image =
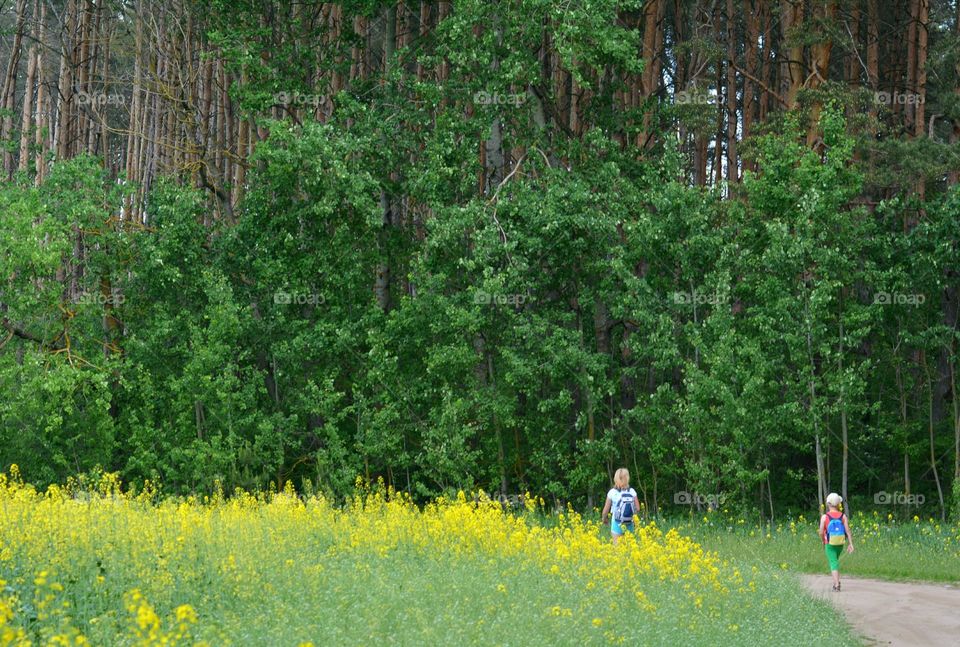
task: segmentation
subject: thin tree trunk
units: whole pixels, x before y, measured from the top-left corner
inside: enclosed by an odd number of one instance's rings
[[[924,374],[927,383],[928,425],[929,452],[931,471],[933,475],[938,494],[938,500],[941,511],[941,520],[946,520],[946,509],[943,491],[941,484],[937,462],[934,428],[935,427],[934,414],[934,380],[927,364],[926,356],[926,352],[922,352]]]
[[[824,461],[819,433],[815,433],[815,455],[817,471],[817,484],[818,503],[822,508],[827,494],[827,488],[825,476]]]
[[[827,493],[827,487],[821,443],[816,404],[815,367],[812,344],[812,334],[810,320],[809,302],[808,298],[804,305],[807,328],[806,333],[806,342],[810,371],[808,389],[810,402],[809,406],[815,439],[815,448],[818,483],[818,499],[820,506],[823,506]]]
[[[744,63],[744,67],[747,73],[743,78],[742,123],[742,137],[744,141],[750,137],[756,108],[756,101],[754,95],[754,83],[749,76],[758,76],[760,17],[758,13],[759,8],[755,4],[754,0],[744,0],[744,5],[746,25]],[[745,160],[743,166],[744,171],[753,169],[752,164]],[[764,47],[768,46],[765,40]]]
[[[595,405],[593,391],[591,387],[591,380],[585,363],[581,362],[579,368],[579,374],[580,380],[579,389],[583,395],[582,399],[586,409],[587,425],[586,441],[590,446],[596,439],[595,416]],[[586,345],[581,311],[577,311],[577,324],[579,335],[579,345],[582,353],[586,353]],[[594,489],[591,483],[587,489],[587,509],[592,509],[594,505]]]
[[[844,75],[848,86],[854,94],[858,93],[861,83],[861,73],[862,69],[860,52],[861,48],[861,8],[858,0],[851,8],[847,27],[851,37],[850,46],[851,50],[846,57]],[[851,104],[846,107],[845,115],[848,120],[854,119],[857,108]],[[855,151],[853,155],[856,160],[860,159],[859,151]]]
[[[26,0],[18,0],[15,9],[16,13],[14,37],[10,52],[0,103],[3,113],[0,119],[0,142],[7,142],[13,136],[13,117],[16,99],[16,92],[18,76],[17,72],[22,52],[22,43],[25,27],[27,5]],[[11,177],[15,169],[13,152],[9,147],[4,147],[3,157],[4,171],[7,177]],[[24,94],[32,93],[32,87],[28,84]]]
[[[917,93],[917,63],[918,35],[919,7],[922,0],[909,0],[909,16],[907,22],[906,47],[906,93]],[[903,107],[904,119],[908,132],[915,133],[916,119],[915,103],[908,102]]]
[[[46,92],[46,84],[43,45],[45,38],[46,26],[46,3],[41,3],[41,9],[38,35],[37,64],[37,91],[35,131],[34,136],[35,154],[36,186],[41,185],[45,177],[46,157],[49,150],[49,133],[45,132],[49,129],[50,102]]]
[[[843,305],[841,296],[841,313],[839,329],[839,351],[838,355],[839,365],[839,369],[838,374],[841,381],[840,392],[840,409],[841,431],[842,453],[842,470],[841,495],[844,501],[848,501],[848,477],[849,455],[849,443],[847,417],[847,408],[844,385],[845,381],[843,362],[844,354],[845,350],[844,345],[844,336],[845,334],[842,317],[842,309]]]
[[[713,182],[716,187],[720,184],[724,176],[723,168],[725,135],[726,131],[726,113],[724,97],[726,87],[724,82],[722,54],[717,59],[715,79],[717,94],[715,144],[713,160]],[[717,33],[722,33],[721,13],[718,7],[714,15],[714,27]]]
[[[500,492],[505,495],[508,493],[509,483],[506,468],[506,463],[505,450],[502,435],[501,422],[498,415],[494,411],[492,422],[494,427],[495,437],[497,445],[497,451],[498,471],[500,479]],[[488,386],[492,393],[496,393],[496,384],[492,353],[486,351]]]
[[[926,133],[925,108],[925,99],[927,75],[926,66],[928,51],[928,34],[929,0],[915,0],[917,5],[917,22],[916,26],[917,36],[915,83],[915,91],[918,96],[917,101],[913,104],[915,120],[914,127],[914,137],[919,138],[924,137]],[[921,201],[925,199],[925,181],[922,173],[917,182],[916,191]]]
[[[104,168],[108,171],[110,177],[115,178],[118,170],[114,159],[109,148],[110,141],[106,110],[100,111],[99,136],[98,146]],[[102,68],[101,72],[104,91],[108,93],[109,66],[110,62],[110,50],[112,35],[112,27],[109,21],[103,21],[102,35]],[[104,10],[100,7],[98,15],[98,22],[100,22],[99,14]]]
[[[904,474],[904,494],[908,496],[911,492],[910,483],[909,458],[909,440],[906,436],[907,432],[907,405],[906,390],[903,382],[902,369],[898,360],[895,370],[895,377],[898,390],[900,422],[905,434],[903,454]]]
[[[36,86],[39,93],[37,85],[38,55],[42,55],[42,51],[39,47],[40,43],[39,35],[40,21],[34,23],[32,31],[33,42],[28,53],[27,72],[22,110],[18,163],[18,169],[25,173],[29,167],[29,146],[31,139],[30,127],[33,120],[33,112],[34,108],[33,99]],[[32,15],[36,21],[39,14],[39,0],[34,0]],[[37,108],[39,112],[39,103]]]
[[[910,473],[910,465],[908,448],[905,445],[903,454],[904,466],[904,493],[907,498],[906,514],[909,516],[910,507],[909,500],[909,495],[911,494]]]
[[[249,121],[241,114],[237,117],[237,152],[236,157],[232,203],[236,205],[241,201],[244,193],[244,188],[246,181],[246,161],[249,152],[248,149],[250,137]],[[241,72],[240,85],[244,87],[247,83],[247,73],[245,69]]]
[[[381,310],[385,312],[389,310],[391,306],[390,290],[391,280],[391,268],[389,260],[390,248],[389,244],[390,236],[390,229],[395,225],[395,201],[388,191],[387,186],[382,186],[380,193],[380,206],[382,214],[382,223],[379,235],[380,261],[377,265],[374,288],[377,302]],[[384,11],[384,18],[385,30],[382,49],[383,61],[383,74],[382,83],[386,83],[390,73],[391,64],[396,48],[396,27],[397,7],[392,2]]]
[[[767,485],[767,491],[769,499],[769,505],[770,517],[771,523],[774,518],[774,508],[772,492],[770,481],[770,475],[769,466],[767,466],[767,475],[766,479]]]
[[[879,88],[879,15],[878,0],[867,0],[868,13],[867,20],[866,63],[868,78],[868,83],[871,89],[876,92]]]
[[[726,130],[727,140],[726,155],[727,171],[726,175],[728,182],[734,183],[739,180],[738,158],[737,151],[737,93],[735,68],[736,60],[736,15],[734,11],[734,0],[726,0],[726,35],[727,43],[726,78],[726,109],[727,123]]]
[[[761,12],[763,16],[763,43],[762,64],[760,75],[765,87],[760,94],[760,101],[758,118],[761,123],[765,121],[775,99],[769,89],[773,87],[772,79],[773,69],[773,20],[769,2],[763,0]]]
[[[61,39],[62,40],[58,86],[57,106],[53,116],[56,120],[56,160],[66,159],[70,154],[69,146],[71,141],[72,107],[74,94],[73,89],[73,75],[72,44],[74,40],[74,28],[75,22],[76,0],[69,0],[65,9],[64,23],[62,26]]]
[[[955,355],[952,352],[949,358],[949,368],[951,385],[951,396],[953,411],[954,441],[954,479],[960,479],[960,404],[957,399],[958,394],[957,389],[954,362]]]
[[[89,9],[90,0],[77,0],[81,8],[78,9],[79,17],[79,35],[75,49],[74,63],[76,70],[76,82],[74,90],[78,93],[83,93],[88,99],[85,105],[78,105],[76,124],[77,128],[75,153],[89,153],[88,147],[89,141],[88,135],[91,121],[90,115],[98,109],[97,103],[88,100],[96,97],[90,82],[89,66],[90,62],[90,33],[91,13]]]
[[[953,118],[953,126],[949,140],[951,145],[955,147],[960,143],[960,116]],[[950,186],[960,183],[960,168],[954,168],[947,173],[947,181]],[[954,37],[960,40],[960,1],[956,5]],[[955,79],[960,79],[960,57],[957,57],[954,69]],[[954,100],[960,102],[960,81],[954,86]],[[960,462],[958,462],[958,474],[960,474]]]

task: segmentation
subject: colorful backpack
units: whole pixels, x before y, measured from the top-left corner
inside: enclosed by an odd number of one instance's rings
[[[828,521],[826,529],[827,541],[830,545],[841,545],[845,544],[846,536],[846,532],[842,518],[844,513],[837,511],[826,512]],[[832,512],[834,512],[838,516],[833,516]]]

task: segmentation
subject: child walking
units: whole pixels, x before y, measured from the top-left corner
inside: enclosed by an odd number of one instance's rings
[[[605,525],[607,516],[611,513],[611,532],[613,544],[617,544],[620,537],[626,532],[632,532],[634,528],[634,517],[639,510],[637,494],[629,485],[629,471],[625,468],[619,468],[614,474],[614,487],[608,491],[604,507],[601,516],[601,523]]]
[[[832,589],[835,593],[840,591],[839,558],[846,543],[848,553],[854,552],[853,542],[846,515],[839,510],[839,506],[842,502],[842,497],[836,493],[831,493],[826,497],[827,511],[821,518],[819,532],[823,542],[825,551],[833,579],[833,585]]]

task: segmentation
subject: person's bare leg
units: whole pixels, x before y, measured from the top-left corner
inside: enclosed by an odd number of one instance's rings
[[[839,590],[840,584],[840,576],[838,570],[832,570],[831,573],[833,581],[833,585],[835,590]]]
[[[612,542],[615,546],[616,545],[620,537],[620,535],[616,534],[612,534]]]

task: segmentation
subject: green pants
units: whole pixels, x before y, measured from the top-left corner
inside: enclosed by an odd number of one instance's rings
[[[843,551],[845,545],[837,545],[825,544],[825,552],[829,563],[830,571],[839,571],[839,558]]]

